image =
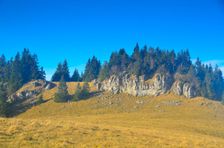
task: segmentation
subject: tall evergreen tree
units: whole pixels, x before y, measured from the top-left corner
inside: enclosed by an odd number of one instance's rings
[[[109,64],[110,71],[110,75],[119,73],[120,71],[120,67],[121,63],[119,62],[121,62],[119,56],[120,55],[116,52],[113,52],[110,57]]]
[[[20,88],[23,84],[22,68],[22,64],[21,62],[20,55],[18,52],[17,55],[15,57],[14,61],[12,63],[11,67],[11,71],[10,78],[8,82],[8,93],[11,94],[13,93]]]
[[[73,74],[71,78],[71,81],[78,82],[82,81],[81,80],[80,74],[79,73],[77,69],[75,69]]]
[[[68,66],[67,60],[64,60],[62,67],[62,77],[64,77],[64,79],[66,82],[70,81],[70,74]]]
[[[22,71],[22,83],[24,84],[32,80],[33,79],[40,79],[44,78],[43,74],[44,74],[39,67],[38,59],[36,55],[32,55],[28,49],[24,49],[24,51],[22,53],[21,63]]]
[[[102,81],[109,77],[110,76],[110,72],[109,65],[107,62],[105,62],[102,67],[100,71],[98,79],[101,81]]]
[[[6,59],[4,55],[1,55],[0,60],[0,82],[2,82],[6,80],[6,68],[7,64]]]
[[[185,74],[187,73],[192,63],[191,60],[190,55],[188,50],[182,50],[179,54],[178,52],[177,58],[178,72],[178,73]]]
[[[63,76],[63,80],[64,78],[65,82],[69,82],[70,81],[70,77],[68,65],[67,60],[65,60],[62,65],[60,62],[57,67],[56,71],[53,75],[51,80],[57,82],[61,80]]]
[[[7,116],[8,109],[7,100],[7,95],[4,84],[1,84],[0,87],[0,116],[3,117]]]
[[[56,82],[61,80],[62,76],[62,65],[60,62],[57,67],[56,71],[53,75],[51,80]]]
[[[75,90],[75,93],[72,97],[72,101],[79,101],[80,100],[80,96],[82,91],[82,86],[81,88],[80,83],[78,83]]]
[[[134,51],[131,57],[132,57],[132,65],[128,68],[130,68],[130,71],[133,71],[131,73],[138,76],[141,74],[141,70],[142,62],[141,56],[139,48],[139,46],[137,43],[136,46],[134,49]]]
[[[95,56],[93,56],[93,58],[88,60],[87,65],[86,63],[85,71],[83,76],[83,80],[87,82],[89,82],[95,79],[97,79],[98,76],[101,68],[100,60],[99,62]]]
[[[67,88],[68,90],[68,88],[65,81],[63,77],[62,77],[59,83],[58,90],[55,95],[54,101],[57,102],[66,102],[70,100],[70,98]]]
[[[119,65],[120,63],[119,68],[120,66],[119,70],[122,71],[126,71],[130,62],[130,60],[129,56],[126,52],[125,49],[120,49],[119,54]]]

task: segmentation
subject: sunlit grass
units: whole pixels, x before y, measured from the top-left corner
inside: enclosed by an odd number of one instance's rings
[[[52,97],[56,89],[45,91],[44,95],[49,101],[43,104],[34,107],[22,114],[14,118],[8,119],[0,119],[0,147],[63,147],[123,147],[199,147],[224,147],[224,107],[219,103],[201,98],[191,99],[187,99],[170,94],[157,97],[134,97],[126,94],[114,95],[108,93],[82,101],[69,103],[57,103],[53,102]],[[76,83],[69,83],[69,93],[73,93]]]

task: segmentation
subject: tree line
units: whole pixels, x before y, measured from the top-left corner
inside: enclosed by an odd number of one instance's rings
[[[224,83],[222,71],[217,67],[219,66],[214,67],[202,63],[199,58],[193,64],[188,50],[183,50],[177,53],[173,50],[162,50],[159,48],[155,48],[144,46],[141,50],[137,43],[131,55],[127,54],[126,49],[121,49],[117,52],[112,52],[109,61],[105,61],[103,64],[94,56],[87,61],[84,72],[80,74],[76,68],[71,76],[70,75],[68,64],[66,60],[58,65],[56,70],[52,77],[52,81],[61,81],[63,90],[66,90],[66,82],[72,81],[81,82],[89,82],[96,79],[102,81],[108,78],[112,75],[116,75],[124,72],[138,76],[144,75],[146,79],[152,78],[157,73],[168,73],[176,80],[178,79],[189,82],[196,87],[198,95],[214,100],[218,100],[219,101],[224,100]],[[11,95],[26,83],[32,80],[45,79],[45,72],[42,67],[39,66],[38,58],[36,54],[31,54],[28,49],[24,49],[21,53],[17,53],[16,56],[8,60],[4,55],[0,56],[0,114],[4,114],[5,110],[4,108],[7,108],[7,97]],[[85,98],[83,94],[88,94],[86,90],[88,90],[87,83],[84,87],[78,87],[77,90],[80,90],[75,94],[80,94],[79,97],[75,96],[72,98]]]
[[[39,66],[38,58],[36,54],[31,54],[29,50],[30,49],[24,49],[21,54],[18,52],[15,57],[11,58],[12,59],[7,60],[5,56],[3,55],[0,56],[0,114],[2,115],[6,114],[7,109],[6,108],[8,107],[7,98],[21,87],[26,83],[32,80],[43,79],[45,79],[45,72],[42,67]]]
[[[63,60],[65,61],[63,63],[59,63],[56,70],[51,79],[51,81],[56,82],[58,82],[63,78],[64,81],[68,82],[72,81],[79,82],[86,81],[84,82],[89,82],[95,79],[97,79],[101,68],[101,64],[99,60],[94,56],[88,60],[86,64],[84,73],[81,73],[81,75],[77,69],[76,68],[71,76],[70,77],[70,73],[68,65],[67,60]]]
[[[159,48],[155,48],[144,46],[141,50],[138,44],[134,47],[133,53],[130,55],[124,50],[126,49],[121,49],[117,52],[112,52],[109,61],[105,61],[101,66],[101,63],[95,56],[89,60],[86,64],[84,73],[80,74],[76,69],[73,74],[70,78],[66,60],[63,64],[59,64],[57,69],[55,73],[52,78],[52,81],[59,81],[62,76],[65,77],[65,81],[82,81],[89,82],[96,79],[102,81],[108,78],[112,75],[117,74],[124,72],[135,75],[139,76],[144,75],[146,79],[152,78],[156,73],[166,73],[170,74],[173,79],[187,81],[194,85],[197,90],[197,94],[204,97],[215,100],[221,101],[224,97],[224,82],[222,72],[218,67],[219,66],[213,67],[211,65],[203,64],[198,57],[196,62],[192,63],[189,51],[187,50],[183,50],[177,53],[173,50],[162,50]]]

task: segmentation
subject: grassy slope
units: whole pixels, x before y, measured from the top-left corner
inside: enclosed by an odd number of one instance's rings
[[[63,147],[76,145],[78,147],[167,147],[224,147],[224,106],[217,102],[207,100],[202,98],[198,98],[191,100],[169,94],[157,97],[134,97],[126,94],[114,95],[106,93],[101,96],[78,102],[58,104],[53,102],[51,98],[56,89],[44,92],[44,97],[50,101],[33,108],[15,118],[9,119],[0,119],[0,147],[6,146],[13,147],[18,146]],[[71,94],[76,84],[70,82],[68,85]]]

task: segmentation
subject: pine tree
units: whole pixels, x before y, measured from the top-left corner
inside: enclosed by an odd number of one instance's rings
[[[82,81],[81,80],[80,74],[79,73],[77,69],[75,69],[73,74],[71,78],[71,81],[78,82]]]
[[[87,82],[89,82],[95,79],[97,79],[98,76],[101,68],[100,60],[99,62],[95,56],[93,56],[93,58],[88,60],[87,65],[86,63],[85,71],[83,76],[83,80]]]
[[[73,101],[78,101],[83,99],[87,99],[90,95],[90,88],[88,83],[86,81],[83,85],[83,86],[82,88],[78,82],[78,84],[76,88],[75,94],[73,95],[72,100]]]
[[[71,81],[70,80],[70,74],[68,66],[67,60],[64,60],[62,67],[62,77],[64,77],[64,80],[67,82]]]
[[[206,72],[207,70],[205,77],[206,91],[207,91],[206,96],[206,97],[211,99],[215,99],[214,93],[215,89],[214,91],[213,80],[213,72],[212,74],[213,70],[211,65],[210,64],[207,68],[206,66]]]
[[[120,67],[121,63],[119,62],[121,62],[119,56],[120,55],[116,52],[113,52],[110,57],[109,63],[110,75],[117,74],[120,72]]]
[[[64,60],[63,64],[59,63],[56,70],[51,79],[52,81],[57,82],[61,80],[63,76],[63,80],[64,78],[65,82],[69,82],[70,81],[70,77],[68,65],[67,60]]]
[[[139,47],[138,43],[134,49],[134,51],[131,57],[132,57],[132,65],[133,66],[129,67],[132,72],[131,73],[138,76],[141,74],[141,70],[142,62],[141,56],[139,48]]]
[[[62,77],[59,84],[58,89],[58,90],[55,95],[54,101],[57,102],[66,102],[70,100],[70,98],[67,88],[68,90],[68,88],[65,81],[63,77]]]
[[[8,111],[7,96],[7,95],[4,84],[1,84],[0,87],[0,116],[3,117],[7,116]]]
[[[28,82],[32,79],[32,75],[31,66],[32,62],[31,58],[32,60],[30,53],[28,49],[24,49],[24,51],[22,53],[21,66],[22,64],[22,83],[24,84]]]
[[[87,99],[88,98],[90,94],[90,90],[89,83],[85,82],[83,85],[83,87],[81,91],[81,93],[79,97],[81,98],[79,99]]]
[[[224,83],[222,71],[219,69],[217,65],[216,64],[215,70],[213,72],[213,77],[212,86],[214,90],[214,96],[215,100],[221,101],[223,95],[224,87]]]
[[[0,82],[6,81],[6,68],[7,64],[6,59],[4,55],[3,54],[0,58]]]
[[[39,67],[39,65],[37,55],[32,55],[28,49],[24,49],[24,51],[22,53],[21,63],[22,71],[22,84],[24,84],[32,80],[41,79],[45,78],[43,68],[41,72],[41,69]]]
[[[119,53],[119,57],[120,63],[119,61],[120,65],[118,66],[120,66],[119,70],[122,71],[126,71],[130,62],[130,60],[129,56],[126,52],[125,49],[120,49]]]
[[[100,71],[100,73],[98,78],[101,82],[102,81],[109,77],[110,76],[110,72],[109,65],[107,62],[105,62]]]
[[[132,55],[132,58],[133,62],[138,61],[141,59],[140,53],[140,49],[138,43],[137,43],[134,49],[134,51]]]
[[[177,72],[181,74],[186,74],[188,71],[192,63],[191,62],[189,51],[187,50],[184,51],[183,49],[179,54],[178,52],[177,59],[177,63],[178,67]]]
[[[82,91],[82,86],[81,88],[80,83],[78,83],[75,90],[75,93],[72,97],[72,101],[79,101],[80,100],[80,96]]]
[[[57,67],[56,71],[53,75],[51,80],[54,82],[57,82],[61,80],[62,76],[62,65],[60,62]]]
[[[20,88],[23,84],[22,68],[22,64],[20,59],[20,55],[18,52],[17,55],[15,57],[14,61],[12,63],[11,68],[11,72],[10,77],[8,83],[8,94],[12,94],[13,93]]]
[[[44,80],[46,79],[46,74],[42,66],[40,69],[39,75],[39,79]]]

